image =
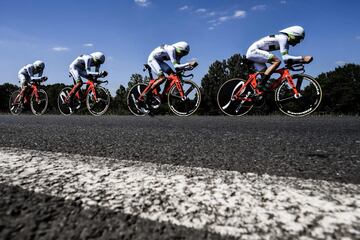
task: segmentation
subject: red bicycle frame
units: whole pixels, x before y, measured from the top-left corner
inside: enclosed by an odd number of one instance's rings
[[[275,71],[274,73],[280,74],[280,77],[273,82],[270,88],[271,91],[275,90],[282,82],[287,81],[289,85],[292,89],[294,93],[294,95],[299,95],[299,93],[295,85],[292,77],[288,68],[283,68]],[[248,79],[238,91],[234,94],[234,98],[243,100],[248,101],[252,101],[252,99],[246,98],[242,98],[241,95],[249,84],[252,86],[255,91],[256,94],[258,95],[263,93],[263,91],[259,90],[257,87],[258,83],[257,82],[257,76],[261,74],[261,72],[258,72],[253,74],[249,74],[249,78]]]
[[[87,80],[86,85],[86,90],[84,95],[82,97],[80,94],[80,90],[76,92],[75,96],[78,100],[82,101],[86,99],[86,96],[89,94],[90,90],[93,94],[93,97],[95,101],[97,101],[97,97],[95,89],[95,83],[92,81],[91,80]]]
[[[185,96],[183,88],[181,84],[181,80],[180,77],[174,74],[170,74],[170,75],[166,77],[166,81],[167,81],[164,89],[162,93],[160,94],[157,88],[156,88],[152,91],[154,94],[155,95],[163,97],[164,96],[168,93],[175,83],[177,89],[178,89],[181,98],[183,98]],[[149,81],[149,85],[145,88],[144,92],[147,92],[152,86],[156,80],[154,79],[153,79]]]
[[[38,85],[38,83],[32,82],[29,90],[26,90],[24,93],[24,104],[26,104],[30,102],[30,97],[33,95],[35,95],[36,101],[39,102]],[[27,92],[32,92],[29,94],[27,94]]]

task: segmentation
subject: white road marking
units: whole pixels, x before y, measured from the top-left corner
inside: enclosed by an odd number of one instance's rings
[[[207,229],[212,232],[239,237],[240,239],[279,238],[286,236],[306,239],[307,237],[324,239],[333,236],[335,232],[345,236],[360,238],[360,186],[351,184],[261,175],[250,173],[244,174],[233,171],[221,171],[202,168],[195,168],[95,157],[9,148],[0,148],[0,183],[19,186],[24,189],[61,197],[70,200],[81,199],[85,208],[97,205],[117,211],[156,221],[165,221],[175,224],[197,229]]]

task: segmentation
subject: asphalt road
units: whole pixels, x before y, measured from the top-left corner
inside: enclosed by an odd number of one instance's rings
[[[241,118],[221,117],[152,117],[112,116],[97,117],[87,116],[20,116],[0,115],[0,122],[0,177],[0,239],[232,239],[242,235],[241,239],[265,239],[270,238],[293,239],[302,236],[317,239],[347,237],[351,240],[360,236],[359,188],[360,180],[360,117],[348,117],[314,116],[296,119],[282,116],[249,116]],[[206,217],[205,227],[193,228],[200,213]],[[192,214],[180,212],[184,204],[195,208]],[[109,202],[119,200],[120,211],[112,209]],[[150,220],[160,213],[159,217],[170,216],[168,221]],[[233,234],[236,229],[241,230],[240,235]],[[21,149],[17,157],[14,149]],[[185,224],[190,215],[190,225]],[[102,157],[97,159],[89,156]]]
[[[84,116],[73,116],[69,117],[57,116],[21,116],[15,117],[3,114],[0,118],[0,146],[59,152],[133,160],[217,169],[292,177],[318,179],[348,183],[360,183],[360,117],[335,117],[327,116],[321,117],[291,118],[283,116],[267,117],[258,117],[254,116],[238,118],[224,117],[191,117],[187,118],[169,117],[155,117],[109,116],[100,117]]]

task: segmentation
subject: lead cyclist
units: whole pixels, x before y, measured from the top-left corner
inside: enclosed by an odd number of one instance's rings
[[[304,40],[305,36],[305,31],[303,27],[299,26],[292,26],[279,31],[279,34],[266,36],[255,42],[250,46],[246,54],[246,58],[254,63],[256,70],[260,72],[264,72],[260,81],[258,88],[264,91],[268,91],[272,83],[270,80],[272,73],[279,67],[281,63],[280,59],[270,52],[280,50],[283,59],[285,63],[309,63],[313,60],[313,56],[293,56],[289,55],[289,45],[295,46]],[[268,67],[267,67],[266,63],[272,64]]]

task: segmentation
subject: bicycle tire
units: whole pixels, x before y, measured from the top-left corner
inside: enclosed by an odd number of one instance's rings
[[[21,106],[20,102],[19,102],[15,104],[14,102],[16,98],[17,98],[20,93],[20,90],[17,90],[13,92],[10,97],[9,102],[9,109],[11,113],[11,114],[16,115],[22,114],[21,113],[23,109]]]
[[[138,107],[136,102],[141,93],[144,91],[147,86],[147,85],[143,83],[139,83],[137,84],[136,84],[132,87],[130,89],[127,95],[127,105],[129,110],[133,115],[138,116],[145,116],[146,114],[140,111]]]
[[[40,100],[40,103],[37,102],[35,94],[32,94],[31,97],[30,102],[30,106],[31,110],[34,115],[40,115],[44,114],[47,109],[48,105],[48,96],[45,90],[41,89],[37,91],[38,92]],[[39,109],[35,109],[38,108],[39,106]],[[40,105],[41,103],[41,107]]]
[[[296,98],[293,94],[293,91],[289,85],[287,81],[285,81],[276,89],[275,94],[275,101],[280,111],[285,114],[292,117],[301,117],[306,116],[314,112],[319,106],[321,102],[322,98],[322,90],[320,85],[312,76],[305,74],[296,74],[292,76],[298,92],[302,95]]]
[[[105,88],[101,86],[95,86],[97,101],[95,102],[93,97],[93,93],[91,90],[86,97],[86,105],[88,110],[92,115],[96,116],[100,116],[104,114],[105,114],[108,109],[109,108],[111,99],[109,91]]]
[[[222,84],[218,91],[217,96],[217,101],[219,109],[226,115],[231,116],[242,116],[248,113],[253,108],[254,104],[252,101],[246,102],[238,100],[234,100],[233,96],[245,83],[246,81],[242,79],[238,78],[228,80]],[[243,96],[250,95],[255,96],[255,91],[250,84],[243,91],[247,93]]]
[[[201,93],[200,89],[195,82],[194,82],[190,80],[183,80],[182,83],[183,88],[186,99],[182,100],[175,84],[171,87],[167,96],[168,98],[168,105],[170,109],[175,115],[180,116],[189,116],[196,112],[196,111],[199,107],[201,102]]]
[[[58,95],[57,100],[58,108],[61,114],[67,116],[72,115],[74,112],[71,107],[67,104],[65,103],[65,99],[68,95],[70,92],[72,88],[70,87],[66,87],[62,89]]]

